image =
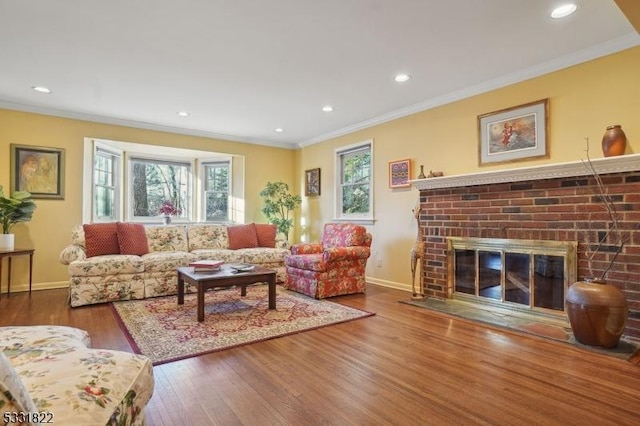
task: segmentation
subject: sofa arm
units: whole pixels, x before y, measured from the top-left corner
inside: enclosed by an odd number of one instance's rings
[[[340,247],[328,248],[324,250],[323,255],[323,261],[327,262],[339,260],[346,260],[367,259],[370,255],[370,248],[365,246],[350,246],[348,247]]]
[[[317,254],[322,253],[322,245],[317,243],[313,243],[309,244],[297,244],[291,246],[291,255],[310,254]]]
[[[72,244],[67,246],[66,246],[60,254],[59,259],[60,263],[65,265],[69,265],[72,261],[79,260],[84,260],[87,258],[85,248],[79,245]]]

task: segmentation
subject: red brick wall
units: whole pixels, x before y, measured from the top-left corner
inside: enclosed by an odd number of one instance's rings
[[[608,216],[601,201],[595,179],[591,177],[576,177],[452,188],[420,190],[421,211],[420,224],[425,240],[426,252],[422,259],[422,278],[427,296],[449,298],[452,290],[447,288],[447,240],[448,236],[569,241],[578,241],[578,279],[590,276],[585,250],[608,226]],[[640,341],[640,228],[640,171],[601,175],[607,191],[614,201],[619,217],[619,227],[626,243],[607,276],[607,281],[619,287],[626,295],[630,309],[624,336]],[[604,252],[598,255],[592,265],[594,272],[603,271],[613,255],[613,246],[606,246]]]

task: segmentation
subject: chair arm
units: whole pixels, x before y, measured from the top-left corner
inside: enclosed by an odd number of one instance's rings
[[[310,254],[318,254],[323,252],[321,244],[315,243],[308,244],[297,244],[291,246],[291,255]]]
[[[340,247],[328,248],[324,250],[323,257],[323,261],[327,262],[339,260],[344,260],[367,259],[370,255],[370,248],[365,246],[349,246],[347,247]]]
[[[79,260],[83,260],[87,258],[85,248],[79,245],[72,244],[67,246],[66,246],[60,254],[59,259],[60,263],[65,265],[69,265],[72,261]]]

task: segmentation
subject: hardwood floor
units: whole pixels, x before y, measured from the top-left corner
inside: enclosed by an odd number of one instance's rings
[[[640,425],[640,368],[637,364],[559,343],[489,327],[397,302],[409,298],[410,293],[369,285],[366,295],[343,296],[331,300],[347,305],[373,312],[375,316],[155,367],[155,392],[147,408],[148,424],[153,425],[524,425]],[[0,303],[0,325],[57,324],[84,328],[92,334],[93,346],[130,351],[129,344],[117,325],[108,305],[68,308],[66,290],[48,290],[29,293],[3,294]]]

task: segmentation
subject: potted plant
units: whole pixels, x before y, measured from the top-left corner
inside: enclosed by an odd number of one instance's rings
[[[165,200],[159,209],[159,213],[163,216],[163,221],[165,225],[171,223],[171,216],[176,216],[182,214],[182,209],[178,208],[174,204],[171,200]]]
[[[10,251],[14,249],[14,244],[15,240],[14,235],[10,233],[11,228],[17,223],[30,221],[36,206],[30,193],[26,191],[16,191],[9,197],[5,196],[2,185],[0,185],[0,225],[2,228],[2,233],[0,236],[0,250]]]
[[[588,274],[583,281],[577,281],[569,287],[566,297],[567,313],[575,339],[581,343],[592,346],[611,348],[617,345],[623,333],[628,315],[628,303],[624,294],[617,286],[606,281],[607,275],[625,246],[625,235],[620,226],[620,217],[613,199],[609,194],[601,178],[590,159],[587,139],[586,159],[584,163],[594,180],[597,191],[597,197],[602,203],[602,207],[606,217],[604,229],[589,231],[585,239],[585,252]],[[589,222],[593,216],[589,212]]]
[[[283,233],[288,241],[290,228],[293,226],[293,220],[290,216],[290,212],[299,207],[302,202],[300,195],[294,195],[289,192],[289,186],[283,182],[267,182],[266,186],[259,194],[264,200],[264,205],[261,212],[266,216],[268,222],[276,225],[278,232]]]

